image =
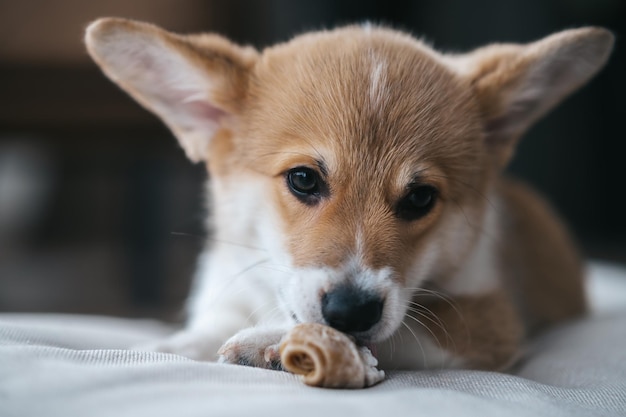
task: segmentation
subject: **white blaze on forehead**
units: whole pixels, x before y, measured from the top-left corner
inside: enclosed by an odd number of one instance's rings
[[[370,75],[370,83],[369,94],[370,104],[373,109],[380,107],[383,103],[385,99],[387,83],[387,64],[385,60],[377,56],[373,52],[370,55],[371,66]]]
[[[357,228],[355,235],[355,251],[354,255],[355,259],[359,260],[360,262],[364,257],[364,252],[365,247],[364,245],[365,241],[364,240],[364,235],[363,231],[362,226],[358,225]]]

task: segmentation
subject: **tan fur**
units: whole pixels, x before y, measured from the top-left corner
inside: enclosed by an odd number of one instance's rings
[[[208,172],[215,176],[226,177],[238,168],[236,156],[232,130],[226,129],[220,129],[215,135],[209,145],[207,151],[206,164]]]
[[[299,42],[267,50],[251,82],[250,118],[244,138],[254,134],[259,140],[245,144],[245,155],[261,156],[262,160],[251,159],[248,163],[268,167],[267,175],[277,178],[277,195],[274,201],[280,201],[287,235],[295,237],[290,243],[297,265],[336,264],[354,250],[357,227],[361,227],[370,267],[375,267],[392,262],[401,272],[407,269],[402,263],[410,260],[420,237],[436,224],[443,208],[439,207],[423,221],[407,224],[394,216],[391,207],[401,196],[415,171],[423,171],[423,180],[440,186],[443,201],[468,199],[461,183],[482,176],[474,167],[483,165],[485,156],[476,149],[481,137],[479,122],[466,116],[475,112],[471,98],[458,80],[425,51],[416,50],[415,45],[391,31],[380,31],[371,41],[363,42],[368,35],[355,28],[310,35],[303,41],[311,43],[311,48],[294,62],[295,48],[303,48]],[[285,189],[281,174],[288,169],[302,164],[314,167],[318,152],[330,156],[327,169],[334,174],[329,185],[337,198],[311,210],[293,199]],[[401,61],[387,73],[388,95],[381,109],[368,108],[369,94],[367,88],[370,78],[371,56],[392,62]],[[340,73],[324,73],[325,69],[317,64],[323,59],[333,71],[339,67]],[[385,189],[386,195],[371,193],[373,189]],[[407,155],[405,160],[393,159],[394,155]],[[328,83],[315,82],[317,77],[328,79]],[[391,123],[395,127],[393,132],[385,131]],[[302,153],[308,153],[309,161],[303,161]],[[406,248],[407,252],[398,252],[398,248]],[[399,39],[400,47],[391,42]]]
[[[520,355],[520,347],[524,337],[525,331],[509,295],[502,291],[498,291],[480,296],[460,296],[448,298],[440,298],[424,305],[428,312],[422,321],[437,344],[465,359],[464,366],[475,369],[496,370],[507,369]]]
[[[499,370],[514,359],[525,335],[547,324],[575,316],[585,311],[580,261],[561,225],[539,199],[519,184],[499,178],[521,135],[540,117],[599,70],[610,54],[612,34],[598,27],[566,31],[528,45],[492,45],[464,55],[441,55],[408,35],[381,28],[349,27],[307,34],[258,53],[214,35],[177,36],[147,24],[113,19],[97,21],[88,28],[87,43],[90,52],[108,75],[146,107],[158,114],[172,129],[192,161],[204,160],[214,181],[218,234],[239,230],[236,222],[246,218],[228,217],[246,203],[238,192],[261,196],[243,214],[267,213],[271,231],[280,237],[269,246],[286,251],[290,268],[299,271],[338,271],[352,261],[350,275],[387,271],[391,282],[384,291],[416,285],[433,285],[453,301],[428,304],[435,319],[425,327],[439,345],[451,338],[453,354],[461,357],[465,366]],[[315,170],[328,187],[328,195],[313,205],[302,204],[287,188],[286,173],[297,166]],[[437,188],[437,204],[425,217],[412,221],[400,218],[394,209],[415,182]],[[237,236],[253,240],[269,230],[255,228],[256,219]],[[482,280],[476,268],[484,266],[496,281]],[[495,224],[493,242],[484,239],[489,221]],[[230,343],[220,352],[241,352],[241,346]],[[310,303],[318,304],[327,288],[323,285]],[[421,266],[429,267],[417,283],[415,275]],[[254,346],[255,355],[264,348],[246,340],[245,346]]]
[[[508,285],[513,294],[529,332],[535,331],[554,323],[581,315],[586,311],[586,304],[583,283],[584,271],[582,261],[567,232],[558,220],[552,213],[551,209],[526,186],[513,180],[499,182],[498,189],[505,201],[506,221],[503,225],[506,235],[511,237],[501,248],[503,257],[501,267],[505,270],[503,276],[508,278]]]

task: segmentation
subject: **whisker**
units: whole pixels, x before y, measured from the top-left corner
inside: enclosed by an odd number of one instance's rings
[[[311,155],[302,152],[290,151],[275,151],[273,152],[267,152],[262,154],[258,156],[256,160],[269,156],[280,155],[284,154],[285,155],[293,155],[304,156],[308,157]],[[319,157],[320,155],[315,148],[312,147],[318,155]]]
[[[252,162],[258,163],[262,162],[263,158],[270,156],[277,155],[295,155],[310,158],[310,154],[294,151],[276,151],[272,152],[267,152],[262,154],[255,158]],[[252,171],[261,174],[266,175],[268,174],[258,170],[253,164],[249,164],[245,166]],[[320,160],[323,159],[321,154],[308,140],[304,139],[314,151],[317,155]]]
[[[278,314],[283,313],[279,306],[274,305],[271,309],[264,313],[264,319],[269,322],[272,322],[274,318],[278,316]],[[254,310],[252,311],[248,317],[248,322],[254,316],[262,309],[268,305],[274,300],[269,300],[271,301],[266,302],[259,306]],[[255,323],[259,322],[258,320],[254,320]]]
[[[220,239],[209,236],[197,235],[189,233],[181,232],[175,232],[171,231],[169,235],[176,236],[189,237],[194,238],[199,240],[208,241],[214,243],[230,245],[244,248],[249,249],[267,252],[267,249],[262,248],[242,243]]]
[[[205,237],[201,235],[197,234],[199,235],[189,233],[179,232],[172,232],[174,231],[170,232],[170,235],[175,236],[189,237],[198,239],[203,240],[205,239]]]
[[[262,268],[279,272],[288,273],[293,273],[293,269],[287,266],[283,266],[274,264],[263,264],[265,265],[260,265],[260,268]]]
[[[438,317],[433,314],[433,318],[426,314],[422,311],[417,308],[408,306],[407,310],[418,314],[426,319],[427,319],[435,325],[445,331],[445,327],[442,322]],[[422,306],[416,303],[411,303],[417,307],[422,307]]]
[[[426,294],[431,295],[435,297],[443,300],[452,305],[455,305],[454,299],[443,292],[427,288],[421,287],[416,287],[412,288],[408,287],[403,290],[408,290],[413,291],[415,295]]]
[[[442,345],[441,343],[432,330],[427,326],[420,320],[412,315],[407,313],[407,315],[406,316],[410,318],[427,330],[432,337],[434,341],[438,346],[441,350],[445,350]]]
[[[230,245],[244,248],[258,251],[267,252],[267,249],[247,244],[236,242],[224,240],[213,238],[209,238],[206,240],[220,244]]]
[[[453,298],[439,291],[434,290],[421,287],[419,288],[406,288],[405,290],[413,291],[415,295],[424,294],[431,295],[447,303],[454,311],[461,322],[465,331],[466,335],[469,341],[471,338],[471,333],[468,325],[464,315]],[[410,303],[417,304],[421,308],[425,310],[434,317],[438,316],[429,309],[425,305],[418,303],[413,302],[415,301],[410,301]]]
[[[453,298],[449,297],[441,292],[424,288],[415,288],[414,291],[420,291],[424,293],[432,295],[448,303],[455,312],[457,316],[461,322],[465,331],[465,335],[467,339],[471,341],[471,333],[468,325],[464,315],[460,310],[457,305]],[[422,304],[416,303],[422,308],[428,311],[431,315],[436,316],[432,311]],[[412,300],[410,303],[414,303]]]
[[[422,353],[423,361],[424,365],[427,362],[426,357],[425,351],[420,340],[408,324],[407,324],[403,319],[401,323],[402,323],[412,335],[418,344]]]
[[[390,348],[389,351],[389,360],[392,361],[393,359],[393,355],[395,352],[395,341],[396,333],[400,333],[398,332],[394,332],[390,338],[388,340]]]
[[[275,306],[273,309],[268,312],[270,322],[275,320],[273,319],[279,315],[284,315],[284,311],[279,307],[281,306]]]
[[[433,315],[434,319],[428,315],[421,311],[415,308],[409,307],[408,310],[419,315],[420,316],[428,320],[441,329],[444,334],[446,341],[446,345],[445,350],[449,350],[450,344],[454,345],[452,351],[456,352],[457,350],[456,344],[454,340],[450,334],[445,327],[444,323],[440,320],[437,316]]]
[[[402,290],[408,291],[412,291],[413,295],[430,295],[438,299],[440,299],[450,304],[454,304],[455,303],[452,297],[440,291],[435,290],[423,287],[407,287]]]
[[[216,303],[219,299],[224,297],[228,292],[232,290],[233,285],[247,273],[264,263],[269,261],[269,259],[262,259],[251,264],[234,274],[230,276],[228,280],[222,285],[214,288],[210,295],[204,308],[207,309],[211,308],[211,304]],[[243,286],[238,286],[236,292],[231,292],[230,295],[236,295],[245,291],[247,289]]]
[[[325,160],[324,159],[322,155],[319,151],[313,144],[312,142],[305,137],[303,136],[301,136],[302,140],[303,140],[314,150],[317,155],[319,160],[321,161]]]
[[[253,263],[236,274],[231,276],[231,278],[235,278],[238,277],[263,264],[270,261],[270,258],[266,258]]]
[[[212,238],[207,238],[208,241],[220,244],[230,245],[244,248],[263,252],[267,252],[267,249],[261,248],[246,244],[224,240]]]

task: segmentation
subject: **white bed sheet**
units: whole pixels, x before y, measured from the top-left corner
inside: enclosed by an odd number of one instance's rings
[[[175,417],[188,416],[366,416],[387,417],[406,416],[590,416],[626,416],[626,270],[608,265],[594,264],[591,269],[590,292],[594,313],[585,319],[556,328],[543,336],[533,344],[529,357],[510,374],[470,371],[390,372],[384,382],[372,388],[354,391],[317,389],[304,386],[295,376],[286,373],[228,365],[197,362],[176,355],[131,351],[126,347],[169,334],[172,328],[153,321],[65,315],[0,314],[0,417],[55,416]]]

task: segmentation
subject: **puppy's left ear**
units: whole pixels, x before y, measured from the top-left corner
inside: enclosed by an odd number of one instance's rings
[[[469,81],[477,97],[484,122],[487,144],[495,156],[497,165],[503,167],[511,157],[517,140],[532,124],[549,111],[568,95],[586,83],[606,62],[610,54],[614,41],[614,36],[606,29],[590,27],[563,31],[526,45],[508,44],[497,44],[478,49],[466,55],[450,56],[446,57],[453,68]]]
[[[208,34],[185,36],[174,34],[147,23],[115,18],[104,18],[96,21],[88,26],[85,39],[88,50],[93,59],[100,65],[106,75],[145,107],[158,115],[173,132],[189,158],[195,162],[206,160],[209,142],[226,120],[238,116],[245,100],[250,73],[259,55],[253,48],[237,46],[221,36]]]

